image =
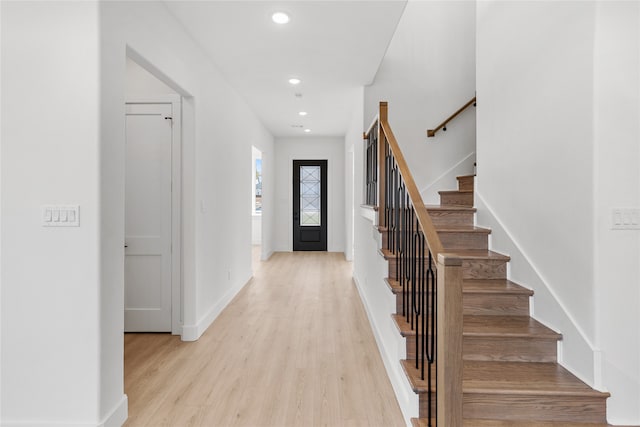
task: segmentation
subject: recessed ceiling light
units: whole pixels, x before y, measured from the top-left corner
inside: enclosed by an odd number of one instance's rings
[[[305,111],[300,111],[298,114],[301,116],[306,116],[308,113]]]
[[[310,133],[311,131],[312,130],[308,128],[303,131],[306,133]]]
[[[301,83],[301,80],[297,78],[291,78],[288,80],[290,84],[295,85],[299,85],[297,84]]]
[[[289,16],[286,13],[282,12],[277,12],[272,15],[272,19],[274,23],[281,24],[285,24],[289,22],[290,20]]]

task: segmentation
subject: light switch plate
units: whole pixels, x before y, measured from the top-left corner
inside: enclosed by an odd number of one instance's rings
[[[640,208],[613,208],[611,212],[611,220],[612,222],[611,229],[616,230],[640,230]]]
[[[42,205],[42,226],[47,227],[79,227],[79,205]]]

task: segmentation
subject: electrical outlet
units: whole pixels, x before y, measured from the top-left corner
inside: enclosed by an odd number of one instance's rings
[[[612,222],[611,229],[616,230],[640,230],[640,208],[613,208],[611,212],[611,220]]]

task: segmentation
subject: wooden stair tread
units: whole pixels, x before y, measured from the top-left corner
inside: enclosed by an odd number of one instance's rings
[[[463,282],[463,294],[511,294],[528,296],[532,296],[534,293],[532,290],[525,288],[507,279],[465,279]],[[389,278],[384,278],[385,282],[393,294],[401,293],[403,289],[399,281]]]
[[[398,330],[403,337],[415,337],[417,331],[411,329],[411,326],[409,322],[407,322],[405,317],[401,315],[397,314],[392,314],[391,316]],[[417,329],[421,332],[422,327],[419,324]]]
[[[473,394],[477,393],[503,395],[574,396],[593,397],[605,399],[609,397],[610,393],[593,390],[557,363],[486,362],[480,361],[464,361],[463,394]],[[401,364],[413,391],[419,395],[428,392],[428,381],[420,379],[420,371],[416,369],[414,360],[401,360]],[[435,366],[432,366],[432,375],[435,380]],[[431,389],[435,389],[435,384]]]
[[[561,335],[532,318],[527,316],[510,316],[488,315],[465,315],[463,319],[463,336],[486,337],[512,337],[533,338],[560,339]]]
[[[464,260],[498,260],[509,261],[510,257],[506,255],[489,250],[481,249],[471,249],[467,250],[459,249],[448,251],[444,251],[448,254],[454,255],[459,257]]]
[[[437,192],[442,195],[450,194],[467,193],[472,193],[475,191],[471,190],[442,190]]]
[[[478,210],[474,207],[459,205],[425,205],[428,211],[456,211],[471,212],[475,212]]]
[[[562,422],[540,421],[518,420],[502,420],[480,419],[466,419],[462,421],[464,427],[604,427],[609,426],[608,424],[596,423]],[[428,426],[428,420],[424,418],[424,423],[413,424],[415,426],[424,427]]]
[[[463,293],[502,294],[517,294],[531,296],[535,293],[531,290],[523,287],[507,279],[465,279],[463,282]]]
[[[486,228],[469,225],[461,225],[448,224],[444,225],[440,225],[435,227],[438,233],[459,233],[461,232],[472,233],[491,234],[491,230]]]
[[[456,179],[474,178],[476,177],[476,174],[467,174],[469,175],[464,175],[456,176]]]
[[[458,233],[463,232],[472,233],[491,234],[491,229],[470,225],[448,224],[443,224],[441,225],[436,225],[435,227],[437,232],[448,233],[446,232],[454,233]],[[384,226],[376,226],[375,228],[381,233],[387,232],[388,228]]]
[[[483,249],[453,249],[450,251],[444,251],[448,254],[457,256],[464,260],[490,260],[509,261],[510,257],[503,254]],[[383,248],[379,249],[379,253],[387,260],[396,258],[396,255],[387,249]]]
[[[402,292],[403,288],[402,287],[398,281],[390,278],[385,278],[384,280],[387,285],[393,294],[397,294]]]
[[[463,388],[464,393],[505,394],[552,395],[597,397],[606,398],[610,394],[594,390],[557,363],[536,363],[506,362],[464,361]]]
[[[481,337],[516,338],[561,339],[561,334],[557,333],[533,319],[527,316],[497,316],[465,315],[463,321],[463,337]],[[421,332],[421,324],[416,328],[412,329],[410,324],[403,315],[396,314],[392,314],[392,318],[398,330],[403,337],[411,337]]]
[[[426,209],[429,211],[439,212],[442,211],[470,212],[475,212],[478,210],[474,207],[461,205],[445,205],[440,204],[438,205],[425,205]],[[361,205],[362,209],[363,208],[371,209],[377,211],[379,210],[378,206],[368,205]],[[461,191],[467,193],[472,191]],[[460,192],[456,190],[455,193]]]
[[[413,391],[418,394],[423,394],[428,392],[427,372],[425,367],[425,381],[420,378],[421,374],[419,370],[415,368],[415,360],[401,360],[400,362],[410,384]],[[432,385],[431,390],[435,391],[436,368],[435,364],[431,366],[432,380]]]
[[[429,420],[426,418],[413,418],[411,419],[412,427],[430,427]],[[431,427],[435,427],[437,425],[436,423],[436,419],[432,417],[431,423]]]

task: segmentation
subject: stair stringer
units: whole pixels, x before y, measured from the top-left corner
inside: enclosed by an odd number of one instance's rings
[[[511,260],[508,266],[508,278],[533,290],[534,294],[530,299],[530,316],[554,330],[562,333],[563,339],[558,342],[558,363],[591,387],[599,391],[605,391],[601,380],[600,351],[591,341],[560,299],[550,283],[520,245],[481,194],[476,187],[475,191],[476,225],[492,229],[490,248],[496,251],[509,254]],[[544,307],[544,311],[534,309],[538,306]]]
[[[378,349],[405,421],[408,427],[412,426],[411,419],[419,416],[419,397],[411,388],[399,361],[406,358],[406,346],[405,339],[399,333],[390,315],[395,311],[396,303],[396,296],[390,292],[384,281],[388,274],[388,261],[381,257],[378,251],[381,246],[381,239],[380,234],[363,214],[355,219],[371,226],[371,242],[360,250],[359,257],[366,257],[365,264],[370,267],[363,272],[354,264],[353,279],[361,299],[375,338]]]

